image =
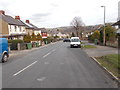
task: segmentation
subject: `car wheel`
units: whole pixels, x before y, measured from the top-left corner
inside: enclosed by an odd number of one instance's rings
[[[4,54],[2,58],[2,62],[5,63],[3,62],[7,62],[8,58],[8,55],[6,54]]]

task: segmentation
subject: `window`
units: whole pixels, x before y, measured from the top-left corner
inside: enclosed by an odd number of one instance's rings
[[[17,30],[17,26],[15,26],[15,33]]]
[[[80,42],[80,40],[78,39],[72,39],[71,42]]]
[[[11,30],[11,25],[9,26],[10,28],[10,32]]]
[[[20,27],[19,25],[20,33],[22,30],[21,25]]]

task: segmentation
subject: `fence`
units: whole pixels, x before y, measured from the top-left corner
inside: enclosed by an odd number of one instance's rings
[[[118,42],[106,42],[106,46],[114,47],[117,48],[118,46]]]

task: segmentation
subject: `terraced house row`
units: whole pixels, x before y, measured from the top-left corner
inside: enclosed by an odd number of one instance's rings
[[[42,37],[43,38],[47,38],[47,32],[45,28],[39,28],[31,23],[29,20],[26,20],[24,23],[21,19],[20,21],[20,16],[15,16],[15,18],[14,18],[11,16],[5,14],[5,11],[1,10],[0,11],[0,37],[3,37],[14,40],[16,39],[20,39],[23,40],[23,37],[29,33],[31,36],[34,31],[35,36],[36,35],[39,33]]]

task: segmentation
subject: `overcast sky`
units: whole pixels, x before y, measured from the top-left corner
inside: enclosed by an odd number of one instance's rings
[[[50,28],[64,26],[69,26],[70,24],[70,23],[75,16],[78,16],[82,18],[82,20],[85,24],[86,25],[91,25],[102,24],[103,22],[103,14],[104,9],[99,6],[104,5],[106,6],[106,22],[113,22],[117,21],[118,13],[118,1],[120,1],[120,0],[0,0],[0,8],[1,10],[5,10],[6,14],[14,17],[14,16],[18,15],[20,16],[22,21],[24,21],[27,19],[29,19],[31,23],[32,23],[37,26],[41,28],[43,27]]]

